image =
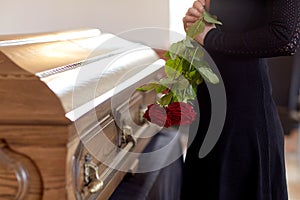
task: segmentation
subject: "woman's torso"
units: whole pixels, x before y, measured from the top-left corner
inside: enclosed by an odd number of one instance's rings
[[[234,112],[235,111],[260,112],[262,108],[262,101],[272,102],[271,87],[266,60],[262,58],[250,57],[242,57],[219,55],[211,55],[219,70],[224,82],[228,104],[228,109]],[[210,6],[210,13],[216,15],[220,21],[222,21],[223,25],[219,27],[227,33],[244,32],[250,31],[264,25],[267,21],[267,1],[263,0],[212,0]],[[201,102],[201,97],[199,99]]]

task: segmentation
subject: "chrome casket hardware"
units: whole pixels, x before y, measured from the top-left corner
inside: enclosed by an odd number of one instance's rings
[[[94,193],[99,191],[104,188],[104,182],[101,180],[100,179],[98,171],[98,166],[92,162],[92,159],[90,155],[88,154],[85,155],[84,172],[84,180],[85,186],[87,186],[89,192]]]
[[[127,143],[132,142],[133,145],[132,146],[133,148],[136,144],[136,139],[133,135],[133,131],[132,127],[128,125],[124,125],[122,129],[122,143],[124,143],[129,144]]]
[[[146,113],[147,107],[145,106],[140,106],[139,111],[139,116],[138,120],[139,118],[139,123],[143,124],[143,123],[147,122],[146,121],[144,117],[145,111]]]

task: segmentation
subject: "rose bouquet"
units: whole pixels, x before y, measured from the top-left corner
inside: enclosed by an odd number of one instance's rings
[[[165,74],[166,76],[157,82],[150,83],[137,88],[138,91],[145,92],[151,90],[155,90],[159,97],[158,101],[154,104],[148,105],[143,117],[148,121],[163,127],[168,127],[176,125],[187,125],[192,123],[196,117],[196,113],[192,104],[192,101],[197,97],[197,86],[204,81],[216,84],[220,81],[217,76],[211,69],[209,65],[205,60],[203,50],[198,42],[194,41],[194,38],[199,34],[203,32],[205,27],[205,23],[221,24],[216,17],[211,15],[205,11],[201,17],[191,26],[188,29],[185,39],[172,44],[164,56],[167,58],[164,68]]]

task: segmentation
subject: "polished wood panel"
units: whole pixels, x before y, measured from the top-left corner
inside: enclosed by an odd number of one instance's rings
[[[108,97],[105,92],[115,89],[109,83],[105,83],[108,90],[93,97],[102,99],[100,103],[88,104],[92,99],[88,99],[80,105],[68,105],[73,101],[72,90],[63,84],[58,86],[59,90],[54,90],[47,81],[53,80],[58,77],[64,80],[69,80],[66,72],[74,72],[78,67],[87,66],[87,62],[82,61],[93,52],[97,59],[91,58],[88,63],[101,68],[102,54],[106,59],[113,55],[117,55],[120,49],[124,51],[124,45],[130,44],[130,48],[142,48],[130,42],[123,41],[122,48],[116,45],[111,48],[100,49],[94,49],[110,35],[102,36],[99,30],[93,29],[43,34],[0,36],[0,92],[1,96],[0,117],[0,199],[41,199],[46,200],[59,199],[95,199],[104,200],[108,199],[126,174],[126,171],[134,173],[138,160],[137,154],[131,154],[128,152],[141,153],[151,139],[151,136],[159,130],[157,126],[152,126],[143,120],[142,116],[147,105],[157,100],[155,92],[141,93],[134,89],[146,83],[160,79],[163,75],[163,68],[152,68],[136,80],[131,80],[130,84],[123,86],[123,90]],[[146,48],[142,59],[132,56],[132,64],[145,66],[160,59],[151,48]],[[116,71],[112,70],[109,75],[113,78],[124,81],[123,73],[119,73],[120,78],[113,76]],[[70,113],[77,111],[81,109],[81,115],[72,118]],[[69,91],[67,100],[62,96]],[[90,80],[84,80],[83,85],[88,84]],[[127,59],[128,70],[132,68]],[[79,98],[82,91],[76,91]],[[135,75],[132,71],[131,77]],[[140,72],[141,68],[135,71]],[[110,54],[113,50],[114,54]]]
[[[64,190],[66,173],[66,159],[68,135],[68,129],[63,126],[32,126],[20,125],[10,126],[0,126],[0,132],[4,142],[5,146],[2,146],[2,152],[11,152],[6,154],[11,156],[14,154],[17,161],[21,161],[24,168],[28,173],[26,180],[33,189],[29,194],[39,197],[43,194],[43,198],[49,197],[66,198],[66,191]],[[4,190],[0,185],[0,191]]]

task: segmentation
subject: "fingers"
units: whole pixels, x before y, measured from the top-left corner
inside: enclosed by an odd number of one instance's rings
[[[196,0],[198,1],[194,1],[193,6],[193,8],[197,9],[197,11],[201,13],[204,12],[205,5],[205,1],[203,0]]]
[[[206,0],[196,0],[199,2],[204,6],[205,6],[206,2]]]
[[[204,11],[205,1],[206,0],[196,0],[195,2],[194,0],[193,6],[189,8],[186,14],[183,18],[184,29],[187,30],[187,26],[188,27],[198,20],[202,15]]]
[[[190,8],[188,10],[186,14],[188,15],[192,15],[196,17],[202,16],[201,15],[204,11],[204,6],[201,2],[197,1],[196,1],[192,4],[194,5]]]
[[[189,14],[191,12],[187,13],[188,14],[184,17],[183,18],[184,29],[187,30],[187,26],[188,27],[194,23],[198,20],[199,16],[197,16]],[[195,14],[198,15],[198,13]]]
[[[183,21],[186,22],[195,22],[200,16],[201,18],[203,11],[204,13],[204,8],[202,3],[199,0],[194,2],[193,7],[189,8],[185,16]],[[203,1],[205,0],[200,0],[202,1]]]
[[[183,22],[188,23],[193,23],[197,21],[198,19],[198,17],[196,17],[187,15],[183,18]]]

